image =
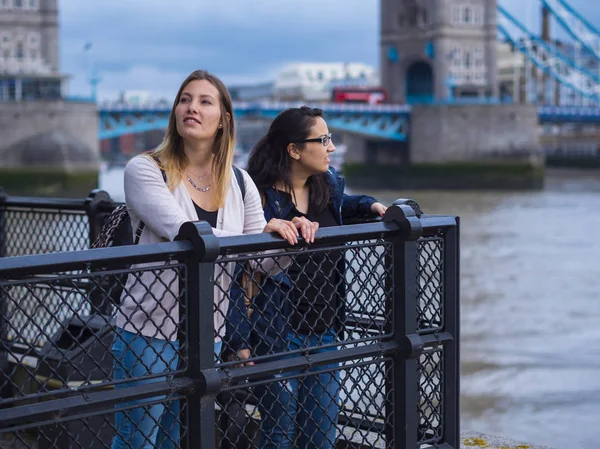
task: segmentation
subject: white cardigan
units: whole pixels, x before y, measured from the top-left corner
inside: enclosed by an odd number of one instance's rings
[[[125,198],[134,235],[141,221],[146,223],[138,244],[149,244],[174,240],[182,224],[188,221],[199,221],[191,198],[183,182],[172,192],[168,188],[157,165],[149,156],[141,155],[131,159],[125,168],[124,179]],[[176,340],[180,313],[177,298],[179,287],[175,272],[167,269],[160,274],[160,279],[151,271],[140,273],[134,273],[129,276],[121,298],[121,305],[117,315],[117,327],[152,338]],[[262,233],[266,224],[259,193],[250,176],[242,170],[246,188],[245,201],[232,168],[231,180],[224,206],[218,210],[217,225],[212,232],[218,237]],[[215,342],[220,341],[225,332],[224,321],[229,305],[228,293],[235,264],[228,263],[225,271],[215,264],[214,298],[216,309],[214,315],[214,325],[217,330]],[[259,269],[275,274],[290,261],[279,258],[278,263],[273,259],[262,259]],[[134,265],[141,267],[157,266],[151,263]]]

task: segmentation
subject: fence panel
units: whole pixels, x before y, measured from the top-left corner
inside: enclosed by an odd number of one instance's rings
[[[134,441],[170,442],[185,447],[262,447],[287,441],[304,448],[324,443],[341,447],[458,447],[458,227],[454,217],[420,217],[400,206],[392,206],[383,222],[321,229],[315,244],[293,248],[273,236],[261,235],[217,239],[204,224],[191,224],[181,231],[180,242],[0,259],[0,448],[109,448],[115,435]],[[82,245],[102,220],[87,204],[87,231],[67,245]]]

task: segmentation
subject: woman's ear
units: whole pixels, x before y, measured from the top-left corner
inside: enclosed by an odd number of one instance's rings
[[[291,158],[295,160],[299,160],[300,156],[300,153],[298,149],[294,143],[290,143],[287,147],[288,154],[289,154]]]

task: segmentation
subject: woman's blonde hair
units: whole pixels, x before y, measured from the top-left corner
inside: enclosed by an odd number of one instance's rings
[[[180,100],[181,95],[186,86],[192,81],[199,80],[205,80],[211,83],[219,92],[221,111],[221,121],[222,127],[217,130],[213,151],[214,156],[212,170],[214,174],[213,183],[216,193],[214,197],[213,207],[217,209],[223,207],[228,189],[230,185],[235,143],[235,135],[232,100],[227,89],[221,80],[215,76],[203,70],[196,70],[185,79],[181,85],[174,101],[165,135],[161,144],[148,154],[157,157],[160,161],[161,167],[167,175],[169,189],[174,190],[180,183],[183,178],[185,169],[189,162],[183,147],[183,140],[177,131],[176,123],[175,110]]]

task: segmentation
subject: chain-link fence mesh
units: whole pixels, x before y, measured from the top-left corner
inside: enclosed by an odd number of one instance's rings
[[[314,375],[303,372],[289,372],[264,381],[254,386],[225,391],[216,398],[219,415],[219,429],[217,435],[217,447],[226,448],[296,447],[300,448],[319,447],[334,447],[342,442],[352,447],[377,447],[396,448],[393,437],[386,434],[386,428],[392,425],[393,414],[386,413],[385,404],[390,402],[394,388],[386,382],[391,370],[388,358],[368,358],[322,366]]]
[[[77,396],[88,397],[100,392],[128,388],[145,383],[166,382],[187,369],[185,329],[180,326],[180,317],[185,316],[185,266],[174,263],[157,262],[134,268],[97,271],[92,267],[84,272],[55,273],[47,275],[0,281],[0,410],[10,408],[20,410],[33,402],[43,405],[58,399],[65,401]],[[36,427],[24,432],[0,432],[0,447],[62,448],[109,447],[114,434],[130,438],[160,438],[161,432],[174,439],[170,427],[180,428],[179,400],[170,402],[174,407],[165,407],[163,395],[125,403],[131,410],[67,423]]]
[[[444,305],[443,296],[443,282],[444,278],[443,255],[443,237],[425,237],[418,240],[418,253],[417,268],[418,272],[417,287],[417,314],[418,318],[417,327],[417,332],[431,332],[442,329],[444,325],[443,320]]]
[[[444,329],[444,236],[431,236],[422,238],[417,241],[418,254],[417,263],[417,332],[423,335],[437,332]],[[419,387],[418,418],[418,442],[423,443],[435,443],[441,441],[443,437],[443,420],[442,401],[444,385],[442,381],[443,377],[442,366],[443,346],[427,347],[419,357],[417,362]]]
[[[318,355],[329,354],[330,360],[297,370],[286,371],[259,379],[255,386],[231,390],[219,395],[220,407],[226,412],[222,417],[222,438],[217,447],[334,447],[337,441],[343,440],[352,445],[381,445],[394,448],[393,441],[381,432],[393,424],[385,405],[391,394],[391,385],[386,382],[386,366],[380,354],[374,357],[342,361],[342,350],[376,344],[394,333],[390,326],[392,311],[389,299],[394,287],[392,274],[393,270],[392,244],[382,240],[352,242],[342,245],[319,246],[296,253],[278,253],[276,265],[266,258],[258,262],[253,258],[239,258],[232,276],[223,268],[221,276],[230,276],[227,282],[217,277],[217,285],[231,285],[229,290],[221,290],[222,295],[229,300],[230,306],[225,322],[227,330],[221,359],[223,368],[241,363],[239,355],[245,350],[250,362],[258,365],[275,360],[292,363],[297,359],[314,361]],[[220,266],[233,263],[230,256]],[[277,273],[283,267],[285,273]]]
[[[443,422],[443,403],[442,399],[444,386],[442,373],[443,349],[439,348],[427,348],[419,358],[418,363],[419,393],[418,416],[418,441],[421,443],[435,443],[441,441],[443,437],[443,430],[442,426]]]
[[[347,244],[305,250],[299,253],[279,253],[258,259],[251,257],[227,258],[218,263],[216,281],[222,301],[228,303],[228,311],[222,325],[227,330],[221,359],[225,364],[241,350],[246,349],[258,358],[298,349],[290,349],[289,344],[295,333],[301,336],[311,335],[316,338],[312,347],[331,346],[349,347],[380,340],[391,335],[392,330],[387,328],[392,313],[388,303],[393,287],[392,278],[391,243],[382,241],[362,241]],[[222,313],[223,308],[220,303],[216,314]],[[235,269],[225,269],[233,264]]]
[[[88,217],[83,210],[73,210],[50,208],[8,206],[0,204],[0,245],[3,249],[5,256],[14,256],[83,250],[88,248],[89,242],[89,224]]]
[[[111,411],[77,419],[61,419],[51,423],[37,424],[22,426],[19,430],[0,433],[0,449],[103,449],[111,447],[112,442],[116,437],[115,446],[124,448],[141,447],[166,447],[174,448],[195,446],[189,442],[188,432],[189,424],[186,419],[188,403],[185,397],[178,395],[172,395],[152,398],[139,402],[144,404],[126,403],[116,408],[117,412]],[[163,413],[161,418],[155,418],[159,411]]]

